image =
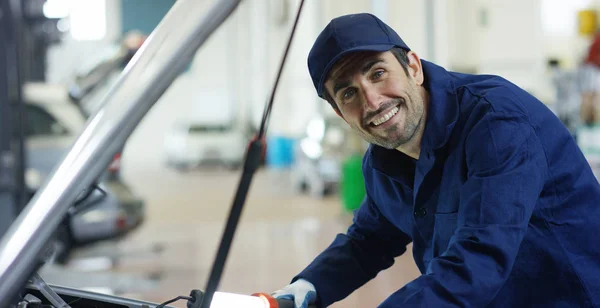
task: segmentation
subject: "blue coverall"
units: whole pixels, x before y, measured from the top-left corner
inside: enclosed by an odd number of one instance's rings
[[[303,278],[314,284],[318,295],[318,306],[324,307],[344,298],[394,263],[394,258],[404,253],[408,244],[413,242],[413,257],[422,275],[390,295],[379,307],[587,307],[600,306],[600,186],[589,165],[568,131],[547,107],[531,95],[501,77],[488,75],[472,75],[450,72],[430,62],[422,61],[426,88],[431,96],[419,160],[415,160],[398,151],[371,145],[363,157],[363,170],[367,194],[346,234],[339,234],[330,246],[292,281]]]

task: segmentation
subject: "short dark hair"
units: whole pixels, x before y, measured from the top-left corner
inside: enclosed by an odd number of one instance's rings
[[[408,51],[402,48],[396,47],[395,47],[390,50],[395,57],[401,65],[406,74],[408,75],[408,68],[409,60],[407,55]],[[340,111],[337,105],[327,89],[324,89],[323,94],[323,98],[339,113]]]

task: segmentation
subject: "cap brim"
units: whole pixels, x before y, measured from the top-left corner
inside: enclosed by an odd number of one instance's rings
[[[364,45],[355,47],[345,50],[337,55],[329,61],[322,74],[319,81],[318,88],[318,96],[322,97],[323,90],[325,79],[329,73],[331,69],[340,58],[350,53],[362,51],[375,51],[382,52],[387,51],[391,49],[396,46],[393,44],[380,44],[376,45]]]

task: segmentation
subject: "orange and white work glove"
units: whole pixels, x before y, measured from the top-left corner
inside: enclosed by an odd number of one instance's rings
[[[313,284],[304,279],[300,279],[296,281],[280,290],[274,292],[272,296],[277,299],[282,299],[293,300],[295,304],[295,308],[307,308],[309,304],[313,304],[316,302],[317,296],[316,290]]]

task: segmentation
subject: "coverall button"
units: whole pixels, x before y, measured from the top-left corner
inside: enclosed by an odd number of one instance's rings
[[[414,215],[417,217],[423,217],[427,214],[427,210],[424,208],[419,208],[415,210]]]

